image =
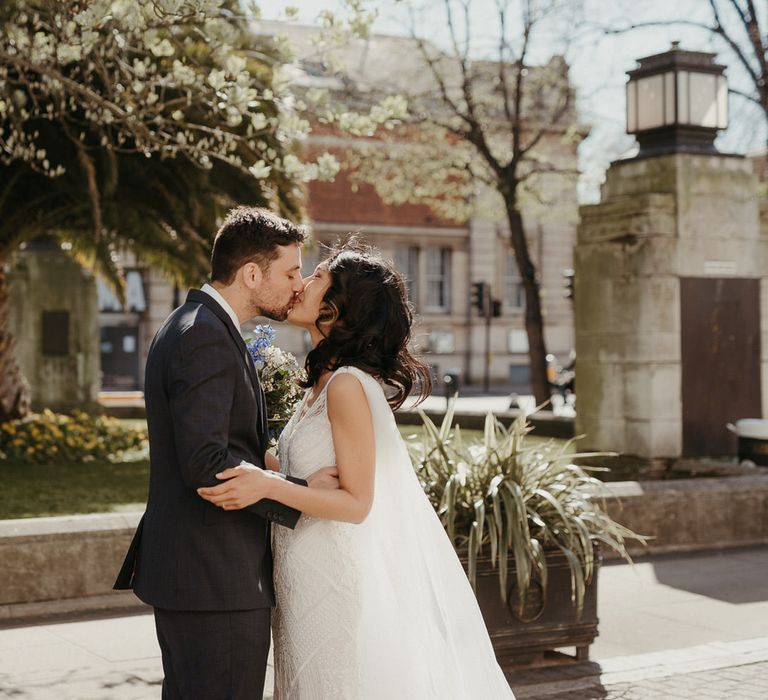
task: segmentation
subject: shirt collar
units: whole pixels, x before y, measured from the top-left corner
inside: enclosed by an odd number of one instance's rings
[[[223,309],[231,319],[236,329],[240,329],[241,324],[236,314],[230,305],[218,291],[208,283],[205,283],[201,289],[202,292],[206,293],[214,299]]]

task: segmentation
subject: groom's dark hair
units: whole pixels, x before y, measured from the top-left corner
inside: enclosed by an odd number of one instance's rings
[[[248,262],[256,262],[266,275],[272,261],[278,257],[279,251],[278,247],[296,243],[300,245],[306,240],[306,229],[276,215],[267,209],[247,206],[238,206],[229,212],[215,237],[211,259],[211,281],[229,284],[233,281],[237,270]]]

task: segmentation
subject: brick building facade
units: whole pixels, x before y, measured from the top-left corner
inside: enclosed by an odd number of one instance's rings
[[[329,243],[353,230],[359,232],[365,240],[393,260],[407,279],[417,317],[415,343],[439,377],[448,372],[458,374],[462,383],[480,384],[485,370],[486,323],[470,306],[471,283],[481,281],[491,284],[493,296],[502,302],[502,315],[492,320],[490,336],[490,376],[493,383],[524,392],[528,390],[527,340],[524,329],[524,295],[515,260],[509,246],[506,222],[481,213],[464,222],[445,221],[424,205],[406,204],[392,206],[385,204],[370,185],[352,187],[344,170],[332,183],[314,182],[307,187],[307,213],[316,243]],[[143,383],[143,366],[152,336],[164,318],[185,295],[163,280],[157,272],[135,265],[138,304],[128,311],[116,308],[106,289],[101,288],[102,369],[105,389],[139,389]],[[571,303],[564,295],[563,271],[572,267],[577,203],[575,181],[557,184],[558,190],[547,194],[556,201],[557,215],[544,217],[527,212],[525,218],[531,252],[540,276],[548,350],[564,363],[573,347],[573,324]],[[340,53],[343,64],[353,66],[344,82],[362,85],[368,81],[390,79],[394,73],[404,74],[392,60],[411,61],[418,55],[410,38],[374,36],[365,42],[358,40]],[[292,75],[299,82],[318,71],[312,59],[301,59],[302,51],[316,51],[309,38],[316,29],[263,22],[254,27],[260,33],[287,33],[298,57]],[[577,162],[577,141],[562,139],[562,130],[547,136],[541,146],[553,159],[575,170]],[[298,330],[276,323],[279,344],[302,359],[307,349],[306,338]],[[354,146],[354,140],[326,133],[308,142],[307,147],[340,151]],[[311,245],[305,253],[305,275],[312,269],[323,246]],[[135,340],[125,341],[127,335],[135,335]]]

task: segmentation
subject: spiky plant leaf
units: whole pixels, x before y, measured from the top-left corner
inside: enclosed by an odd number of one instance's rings
[[[531,428],[525,417],[519,417],[508,429],[491,415],[486,418],[482,441],[466,441],[458,428],[448,429],[454,416],[452,403],[449,408],[450,420],[443,420],[440,429],[422,412],[423,429],[420,439],[411,441],[409,452],[425,492],[438,512],[450,538],[459,549],[466,548],[474,585],[477,560],[485,544],[490,544],[492,566],[498,566],[500,595],[505,602],[508,594],[508,566],[510,551],[514,560],[518,594],[515,604],[522,607],[531,578],[537,578],[546,593],[548,579],[545,555],[548,550],[561,550],[568,561],[574,605],[581,615],[586,587],[594,576],[595,561],[593,546],[601,542],[629,560],[625,543],[627,539],[647,540],[612,520],[605,511],[602,483],[588,474],[586,469],[572,462],[582,455],[568,453],[551,441],[546,443],[526,441]],[[596,453],[583,453],[588,458]]]

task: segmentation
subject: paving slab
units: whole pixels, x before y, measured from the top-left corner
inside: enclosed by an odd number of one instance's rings
[[[507,675],[519,700],[586,700],[591,698],[637,700],[692,698],[740,700],[767,700],[768,691],[768,546],[749,549],[648,558],[631,566],[612,562],[602,568],[599,581],[600,635],[592,648],[592,662],[562,664],[541,668],[511,670]],[[58,620],[44,619],[0,628],[0,698],[31,700],[142,700],[160,697],[162,671],[152,615],[143,611],[111,617],[92,615]],[[272,687],[272,669],[270,665],[267,689]]]

